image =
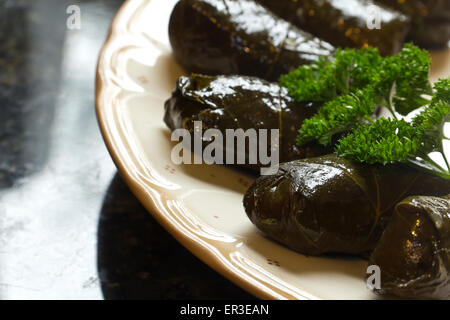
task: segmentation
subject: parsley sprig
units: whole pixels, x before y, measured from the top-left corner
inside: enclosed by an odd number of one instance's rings
[[[429,78],[429,71],[431,63],[431,59],[428,52],[408,43],[398,54],[388,58],[384,61],[384,65],[381,71],[380,79],[379,83],[374,84],[382,95],[384,94],[383,99],[386,103],[387,108],[390,110],[394,117],[396,117],[394,110],[401,115],[405,115],[418,108],[429,103],[429,100],[424,97],[433,93]]]
[[[381,118],[366,125],[359,125],[349,134],[339,140],[335,150],[338,155],[371,164],[378,163],[385,164],[397,162],[408,162],[416,164],[419,159],[432,168],[433,172],[443,177],[450,178],[450,163],[444,151],[443,141],[450,139],[444,136],[444,124],[450,121],[450,78],[448,79],[441,79],[434,85],[435,93],[429,105],[409,122],[402,120]],[[446,163],[446,168],[435,162],[429,155],[433,152],[439,152]]]
[[[302,66],[280,78],[280,84],[288,89],[289,94],[298,101],[319,101],[324,103],[315,116],[305,121],[299,132],[297,141],[299,145],[315,140],[324,145],[330,145],[333,135],[345,132],[355,127],[374,115],[378,107],[385,106],[396,119],[398,114],[404,115],[430,102],[425,96],[431,94],[432,90],[428,77],[431,60],[427,51],[421,49],[411,44],[407,44],[397,55],[386,58],[380,56],[377,49],[371,48],[358,50],[354,49],[338,50],[334,57],[320,59],[315,63],[306,66]]]
[[[290,96],[299,101],[307,101],[326,102],[331,100],[342,94],[349,94],[365,87],[374,81],[380,73],[382,65],[383,59],[376,48],[367,48],[362,50],[350,49],[338,49],[333,57],[321,57],[318,61],[311,64],[302,66],[295,70],[285,75],[281,76],[279,81],[281,85],[287,88]]]
[[[371,120],[371,115],[375,112],[374,91],[369,87],[363,90],[358,90],[354,93],[340,96],[323,105],[318,111],[316,115],[309,119],[305,119],[297,137],[297,144],[302,145],[317,139],[320,144],[325,145],[330,145],[335,134],[347,131],[358,125],[366,123]]]
[[[370,164],[379,163],[383,164],[402,162],[425,165],[439,175],[450,178],[450,162],[444,152],[443,141],[450,139],[444,135],[444,124],[450,121],[450,79],[441,79],[432,87],[428,78],[431,61],[428,52],[408,43],[398,54],[385,58],[381,57],[376,49],[352,49],[338,50],[332,58],[321,58],[317,62],[307,66],[303,66],[280,78],[280,84],[286,87],[293,98],[300,101],[318,101],[324,103],[312,118],[305,120],[298,133],[297,144],[301,145],[315,140],[325,146],[337,141],[335,152],[340,155]],[[379,107],[385,107],[390,111],[393,118],[381,118],[377,120],[375,113]],[[441,166],[430,157],[431,152],[441,152],[446,167]],[[425,109],[409,122],[400,118],[421,107]]]

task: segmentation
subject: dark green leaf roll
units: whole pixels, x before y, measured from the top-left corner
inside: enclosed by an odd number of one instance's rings
[[[164,121],[171,130],[182,128],[189,130],[192,134],[194,130],[194,121],[202,121],[202,131],[212,128],[219,129],[224,135],[225,129],[241,129],[245,131],[249,129],[279,129],[279,158],[281,162],[329,153],[331,150],[315,144],[311,144],[300,148],[295,143],[297,132],[304,119],[310,117],[316,112],[318,105],[311,103],[302,103],[296,102],[287,95],[287,89],[281,87],[276,83],[272,83],[255,77],[233,76],[207,76],[194,74],[189,77],[182,77],[178,80],[176,88],[171,98],[166,101]],[[246,166],[252,169],[260,168],[260,164]],[[203,141],[207,144],[211,141]]]
[[[427,18],[421,23],[416,24],[409,35],[407,40],[412,42],[419,46],[430,49],[440,49],[447,48],[450,40],[450,18],[444,21],[440,19]],[[450,4],[450,0],[448,3]]]
[[[273,14],[264,7],[252,0],[180,0],[176,5],[171,16],[169,26],[169,37],[175,58],[184,68],[191,72],[213,75],[220,74],[234,74],[254,76],[276,81],[280,75],[288,72],[303,64],[307,64],[317,60],[319,56],[333,54],[334,47],[328,43],[301,30]]]
[[[388,7],[377,4],[369,0],[299,0],[256,0],[278,15],[291,22],[298,27],[311,33],[338,47],[362,48],[367,47],[377,47],[382,55],[392,55],[401,49],[410,26],[409,18],[400,12]],[[380,29],[375,23],[375,13],[379,17]]]
[[[407,36],[407,41],[413,42],[417,45],[427,48],[440,48],[447,47],[448,43],[450,40],[450,1],[446,0],[409,0],[405,1],[393,0],[376,0],[378,3],[389,6],[411,17],[412,23],[411,31]]]
[[[247,214],[254,225],[271,238],[303,254],[314,255],[329,253],[363,254],[373,249],[391,216],[395,204],[408,196],[417,194],[438,196],[450,193],[450,181],[433,175],[426,174],[402,165],[364,165],[332,154],[326,156],[289,162],[281,165],[277,174],[270,176],[260,176],[244,195],[244,206]]]
[[[399,11],[411,17],[413,21],[418,22],[422,20],[426,17],[450,17],[450,5],[448,0],[375,0],[379,3],[394,8]]]
[[[405,298],[428,299],[450,299],[450,196],[443,197],[413,196],[405,199],[396,205],[395,212],[391,220],[382,235],[376,247],[370,257],[369,264],[379,266],[381,273],[380,289],[374,289],[377,293]]]

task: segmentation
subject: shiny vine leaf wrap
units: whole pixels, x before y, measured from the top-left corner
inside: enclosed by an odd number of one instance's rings
[[[276,174],[271,176],[263,176],[257,179],[244,195],[244,207],[249,218],[255,226],[271,238],[303,254],[314,255],[329,253],[363,254],[373,249],[390,218],[397,203],[406,197],[419,194],[423,195],[440,196],[450,194],[450,180],[433,175],[402,165],[374,165],[364,164],[332,154],[315,158],[294,161],[282,164]]]
[[[450,228],[450,218],[449,214],[450,202],[450,195],[443,197],[421,196],[408,197],[397,204],[392,218],[382,235],[369,259],[369,265],[376,265],[380,267],[382,280],[380,289],[374,291],[380,294],[394,295],[401,298],[442,299],[450,299],[450,284],[448,277],[450,270],[450,242],[449,238]]]
[[[202,130],[217,129],[221,131],[224,136],[227,129],[241,129],[245,131],[249,129],[279,129],[279,161],[284,162],[301,158],[317,156],[333,152],[331,148],[326,148],[316,143],[311,143],[298,148],[295,142],[298,128],[304,120],[311,117],[317,109],[314,102],[296,102],[287,94],[287,90],[276,83],[272,83],[255,77],[235,76],[210,76],[193,74],[189,77],[182,77],[178,79],[176,87],[172,95],[165,103],[164,121],[170,130],[185,129],[193,133],[195,121],[202,121]],[[254,170],[261,168],[261,164],[252,165],[246,160],[245,167]],[[205,145],[211,141],[204,141]],[[245,157],[248,161],[248,152]]]
[[[322,56],[330,56],[335,50],[334,46],[307,32],[302,30],[274,14],[263,6],[252,0],[179,0],[172,12],[169,24],[169,37],[174,56],[179,64],[190,72],[211,75],[241,75],[254,76],[273,81],[277,81],[280,75],[288,72],[296,68],[300,65],[312,63]]]

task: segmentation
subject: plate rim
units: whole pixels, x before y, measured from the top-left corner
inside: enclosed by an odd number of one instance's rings
[[[97,121],[106,147],[119,173],[132,192],[149,213],[180,243],[204,263],[239,287],[258,298],[266,300],[283,299],[297,299],[301,300],[322,299],[309,293],[301,288],[296,288],[294,296],[273,284],[266,283],[259,278],[243,275],[221,261],[217,254],[191,237],[182,232],[169,222],[160,205],[165,203],[158,204],[154,199],[154,195],[162,199],[166,197],[162,188],[148,182],[147,188],[133,176],[130,168],[121,154],[114,134],[122,135],[111,124],[105,109],[105,103],[112,102],[111,98],[121,90],[120,86],[116,84],[108,77],[109,65],[106,58],[119,48],[123,38],[132,36],[129,31],[124,30],[131,18],[153,0],[126,0],[118,10],[111,23],[108,34],[99,54],[96,71],[95,90],[95,108]]]

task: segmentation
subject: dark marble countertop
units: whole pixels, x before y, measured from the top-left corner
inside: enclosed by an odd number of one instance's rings
[[[197,259],[171,237],[143,208],[121,180],[109,156],[100,134],[94,111],[94,83],[97,58],[112,18],[123,1],[117,0],[70,1],[66,0],[0,0],[0,299],[252,299],[253,297],[228,281]],[[81,29],[69,30],[66,24],[68,7],[74,4],[80,7]]]

